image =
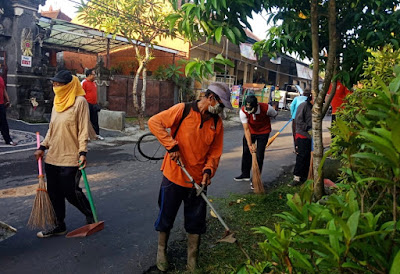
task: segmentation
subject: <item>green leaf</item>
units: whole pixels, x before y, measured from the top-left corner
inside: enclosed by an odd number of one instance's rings
[[[236,38],[234,32],[229,28],[224,28],[225,33],[227,37],[232,43],[236,44]]]
[[[363,159],[367,159],[375,162],[376,163],[383,163],[389,165],[393,164],[385,157],[371,153],[367,153],[363,152],[361,153],[357,153],[352,155],[352,157],[357,158]]]
[[[313,234],[325,235],[329,235],[338,236],[338,237],[343,235],[339,232],[335,230],[323,229],[315,229],[306,231],[300,233],[300,235],[305,235],[315,233]]]
[[[192,61],[188,63],[185,68],[185,76],[189,76],[192,72],[192,70],[197,63],[197,61]]]
[[[400,65],[395,65],[394,70],[394,72],[396,76],[400,76]]]
[[[307,258],[300,253],[294,249],[293,248],[289,248],[289,254],[296,260],[298,267],[300,267],[304,269],[308,270],[312,272],[313,271],[313,267]]]
[[[223,28],[221,26],[217,28],[214,35],[217,42],[218,43],[222,42],[221,41],[222,36],[222,32]]]
[[[340,252],[339,240],[339,236],[337,235],[329,235],[329,239],[331,247],[335,250],[335,252],[339,254]],[[328,224],[328,229],[332,231],[337,231],[334,221],[335,220],[330,220]]]
[[[390,231],[372,231],[374,232],[370,232],[356,236],[353,239],[354,241],[357,240],[370,237],[377,235],[386,234],[392,232]]]
[[[394,92],[398,92],[400,85],[400,77],[398,77],[394,79],[389,85],[390,91]]]
[[[399,274],[400,272],[400,250],[399,250],[396,255],[394,259],[390,270],[390,274]]]
[[[226,0],[220,0],[222,4],[223,8],[227,9],[227,5]]]
[[[206,62],[205,65],[206,68],[209,73],[212,74],[213,72],[213,68],[211,63],[210,62]]]
[[[350,230],[351,238],[354,238],[355,234],[356,236],[359,221],[360,213],[360,211],[356,211],[350,216],[347,222],[347,224]]]
[[[351,268],[363,271],[365,271],[365,269],[356,264],[352,262],[346,262],[342,264],[342,267],[345,268]]]
[[[349,243],[351,239],[351,235],[349,226],[345,223],[341,217],[336,217],[335,220],[339,224],[342,229],[344,237],[345,237],[346,241],[347,242]]]
[[[400,121],[398,120],[393,124],[392,128],[392,132],[391,137],[392,142],[398,153],[400,153]]]

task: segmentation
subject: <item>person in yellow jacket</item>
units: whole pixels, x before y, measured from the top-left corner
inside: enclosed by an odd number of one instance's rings
[[[179,166],[177,160],[182,162],[197,184],[207,186],[211,184],[211,179],[217,170],[223,147],[223,129],[222,120],[219,116],[224,107],[232,109],[230,101],[230,91],[227,85],[222,83],[215,83],[210,85],[201,100],[192,102],[188,114],[184,116],[186,108],[184,103],[177,104],[170,108],[155,115],[149,119],[148,124],[150,130],[167,150],[161,168],[163,175],[159,196],[159,216],[155,223],[155,228],[159,233],[157,257],[157,268],[162,271],[167,271],[168,265],[166,253],[168,237],[181,203],[184,202],[184,223],[185,229],[188,234],[188,246],[187,269],[192,272],[196,268],[200,234],[204,234],[206,230],[206,203],[200,196],[196,196],[195,189]],[[166,130],[171,128],[171,134]]]
[[[57,223],[55,228],[47,231],[41,231],[36,234],[40,238],[44,238],[59,235],[63,235],[67,233],[66,226],[64,221],[65,215],[65,198],[86,216],[86,223],[93,223],[94,221],[89,202],[79,186],[81,174],[79,166],[86,166],[87,143],[89,138],[90,127],[88,103],[84,97],[85,93],[81,86],[79,79],[66,70],[60,70],[51,80],[53,83],[53,90],[55,94],[54,103],[48,131],[39,149],[35,151],[34,156],[38,159],[44,156],[45,150],[48,149],[45,159],[45,167],[47,182],[47,188],[49,196],[56,214]]]
[[[275,90],[271,93],[273,93],[272,96],[272,105],[275,110],[278,110],[279,106],[279,101],[280,101],[282,96],[281,95],[279,88],[279,85],[276,85]]]

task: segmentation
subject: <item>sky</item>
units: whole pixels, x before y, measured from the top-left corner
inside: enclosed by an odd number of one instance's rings
[[[48,10],[51,4],[54,10],[55,9],[62,9],[60,10],[71,18],[75,16],[76,9],[74,3],[69,1],[70,0],[47,0],[45,6],[41,6],[40,5],[39,10]],[[249,22],[252,27],[253,33],[258,37],[261,39],[264,39],[267,28],[266,17],[267,19],[266,13],[262,14],[264,16],[253,13],[253,19],[249,19]],[[80,2],[80,0],[71,0],[75,2]]]

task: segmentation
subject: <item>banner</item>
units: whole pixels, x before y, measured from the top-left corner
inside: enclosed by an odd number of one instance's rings
[[[240,52],[241,56],[242,56],[250,60],[252,60],[256,61],[257,59],[257,58],[253,49],[252,50],[252,45],[247,43],[240,43],[239,48],[240,46]]]
[[[276,57],[278,58],[272,57],[270,58],[270,62],[275,64],[280,65],[281,63],[281,57]]]
[[[239,99],[241,88],[241,86],[239,85],[234,85],[236,86],[232,86],[231,93],[231,101],[233,108],[239,108]]]

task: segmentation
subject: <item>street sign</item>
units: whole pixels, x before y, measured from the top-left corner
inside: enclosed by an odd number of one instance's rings
[[[22,55],[21,58],[21,66],[24,67],[32,67],[32,57],[30,56],[26,56]]]

